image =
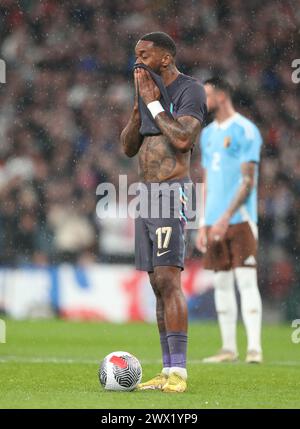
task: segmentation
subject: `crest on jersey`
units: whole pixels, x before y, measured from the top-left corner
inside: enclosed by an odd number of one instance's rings
[[[230,146],[231,142],[231,137],[227,136],[224,138],[224,140],[223,144],[224,148],[228,148]]]

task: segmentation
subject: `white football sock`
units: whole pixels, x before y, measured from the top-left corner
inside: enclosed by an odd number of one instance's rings
[[[169,375],[171,375],[173,373],[177,373],[179,375],[185,380],[187,379],[187,372],[186,368],[178,367],[170,367]]]
[[[168,367],[164,367],[161,372],[163,374],[168,377],[170,372],[170,368]]]
[[[214,292],[216,310],[218,315],[218,319],[221,332],[222,342],[222,348],[236,353],[237,349],[236,340],[237,307],[234,285],[234,275],[232,270],[228,271],[223,271],[215,272],[213,278],[215,293]]]
[[[257,271],[255,268],[243,267],[235,268],[236,279],[241,298],[241,307],[242,315],[246,330],[248,342],[248,351],[250,350],[261,351],[261,331],[262,309],[262,304],[257,282]]]

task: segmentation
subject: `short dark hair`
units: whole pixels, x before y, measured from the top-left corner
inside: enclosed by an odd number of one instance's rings
[[[176,46],[174,41],[167,33],[161,32],[152,32],[147,34],[146,34],[140,38],[140,40],[147,41],[152,41],[155,46],[162,48],[169,52],[174,58],[176,54]]]
[[[219,90],[223,91],[231,97],[233,96],[233,89],[231,85],[224,79],[217,76],[215,77],[210,78],[206,80],[205,79],[204,85],[207,84],[212,86]]]

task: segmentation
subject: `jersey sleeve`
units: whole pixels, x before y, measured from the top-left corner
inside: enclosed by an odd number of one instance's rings
[[[254,162],[259,163],[260,159],[260,153],[262,142],[262,138],[260,133],[258,129],[253,125],[245,130],[241,137],[241,143],[242,147],[241,156],[241,163],[250,162]]]
[[[194,117],[199,120],[201,124],[205,118],[207,110],[206,103],[206,96],[205,91],[202,85],[196,81],[190,83],[185,89],[182,94],[180,98],[180,102],[177,108],[176,117],[185,116],[190,116]]]

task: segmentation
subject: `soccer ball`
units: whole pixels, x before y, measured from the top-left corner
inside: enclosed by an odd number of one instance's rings
[[[109,354],[105,357],[100,366],[98,375],[101,384],[106,390],[121,391],[132,391],[141,382],[142,374],[142,368],[137,358],[129,353],[121,351],[117,351]]]

